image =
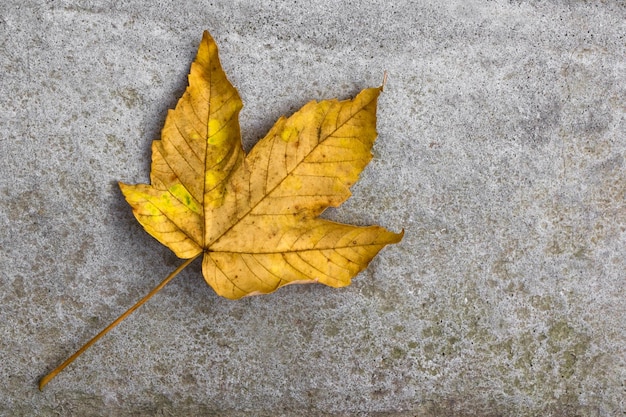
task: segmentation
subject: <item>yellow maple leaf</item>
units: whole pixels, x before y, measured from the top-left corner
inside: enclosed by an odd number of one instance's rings
[[[340,206],[351,194],[349,190],[372,157],[371,151],[376,135],[376,103],[382,87],[363,90],[353,100],[310,102],[289,118],[281,117],[263,139],[246,156],[242,147],[238,117],[242,104],[239,94],[227,79],[219,61],[217,47],[209,33],[205,31],[197,56],[191,67],[188,87],[174,110],[169,110],[161,138],[152,143],[151,184],[128,185],[120,183],[121,189],[135,216],[147,232],[186,261],[149,294],[40,382],[40,389],[76,357],[159,290],[194,259],[203,254],[202,268],[205,281],[220,295],[232,299],[271,292],[284,285],[316,282],[335,287],[349,286],[352,277],[365,268],[374,256],[387,244],[399,242],[403,236],[378,226],[358,227],[316,218],[329,206]]]
[[[209,34],[205,32],[195,61],[191,67],[189,86],[175,109],[168,113],[161,140],[152,142],[151,186],[119,184],[137,219],[150,234],[182,258],[192,258],[204,252],[203,273],[206,281],[219,295],[233,299],[248,295],[271,292],[285,284],[318,282],[335,287],[348,286],[352,277],[365,267],[384,245],[400,241],[401,236],[377,226],[365,227],[350,226],[315,218],[328,206],[338,206],[350,196],[349,188],[372,157],[370,150],[376,137],[376,102],[381,88],[365,89],[354,100],[311,102],[289,118],[281,118],[247,156],[242,149],[238,117],[242,104],[237,92],[227,79],[219,62],[216,44]]]

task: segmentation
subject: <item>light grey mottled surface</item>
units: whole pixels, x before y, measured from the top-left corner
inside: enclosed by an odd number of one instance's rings
[[[626,160],[626,7],[623,2],[422,1],[318,2],[197,1],[184,2],[4,1],[0,10],[0,415],[262,415],[494,416],[498,415],[623,416],[626,412]],[[248,150],[281,115],[293,112],[310,99],[347,98],[366,87],[379,85],[386,69],[390,78],[379,103],[379,134],[374,158],[344,206],[326,213],[330,218],[355,224],[377,224],[407,232],[402,243],[386,248],[348,288],[337,290],[320,286],[291,286],[271,295],[234,302],[217,298],[202,278],[196,263],[39,393],[36,382],[167,275],[180,261],[140,228],[115,183],[148,180],[151,141],[158,137],[165,115],[185,88],[187,71],[205,28],[216,38],[226,72],[246,103],[240,118]]]

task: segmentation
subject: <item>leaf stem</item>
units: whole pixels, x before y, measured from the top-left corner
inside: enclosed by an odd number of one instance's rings
[[[59,366],[42,378],[39,383],[39,389],[42,390],[45,386],[50,381],[67,366],[70,364],[79,356],[95,343],[103,336],[116,326],[157,293],[194,260],[202,254],[202,251],[199,254],[187,260],[169,275],[159,284],[145,296],[89,341]]]

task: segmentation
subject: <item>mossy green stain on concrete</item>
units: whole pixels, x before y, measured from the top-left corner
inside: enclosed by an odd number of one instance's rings
[[[569,338],[571,338],[572,332],[573,334],[573,329],[569,326],[567,322],[563,321],[559,321],[550,327],[548,334],[549,337],[552,342],[560,342]]]
[[[396,347],[393,347],[390,355],[391,359],[398,360],[403,358],[406,357],[407,354],[405,350],[404,350],[399,347],[395,346]]]
[[[585,357],[590,345],[590,337],[576,330],[565,321],[558,321],[549,328],[547,341],[548,351],[556,357],[559,375],[563,378],[571,378],[578,369],[579,359]]]
[[[574,374],[575,370],[575,366],[577,362],[577,357],[572,351],[568,351],[563,353],[561,360],[561,366],[560,370],[562,377],[566,378],[570,378]]]
[[[530,298],[532,307],[541,311],[548,311],[554,308],[555,304],[553,297],[549,296],[543,296],[535,295]]]
[[[422,331],[422,335],[424,338],[435,337],[440,337],[443,335],[443,331],[440,327],[436,327],[432,326],[434,327],[429,327],[425,329]]]
[[[325,328],[324,332],[326,336],[331,337],[337,336],[340,332],[340,328],[335,324],[332,323],[325,327]]]

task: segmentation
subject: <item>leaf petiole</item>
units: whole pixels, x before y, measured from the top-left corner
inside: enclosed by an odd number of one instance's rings
[[[67,366],[70,364],[79,356],[95,343],[103,336],[115,327],[138,308],[146,302],[157,293],[185,268],[192,262],[202,254],[202,251],[199,254],[187,260],[169,275],[159,284],[145,296],[89,341],[59,366],[42,378],[39,383],[39,389],[42,390],[45,386],[50,381]]]

